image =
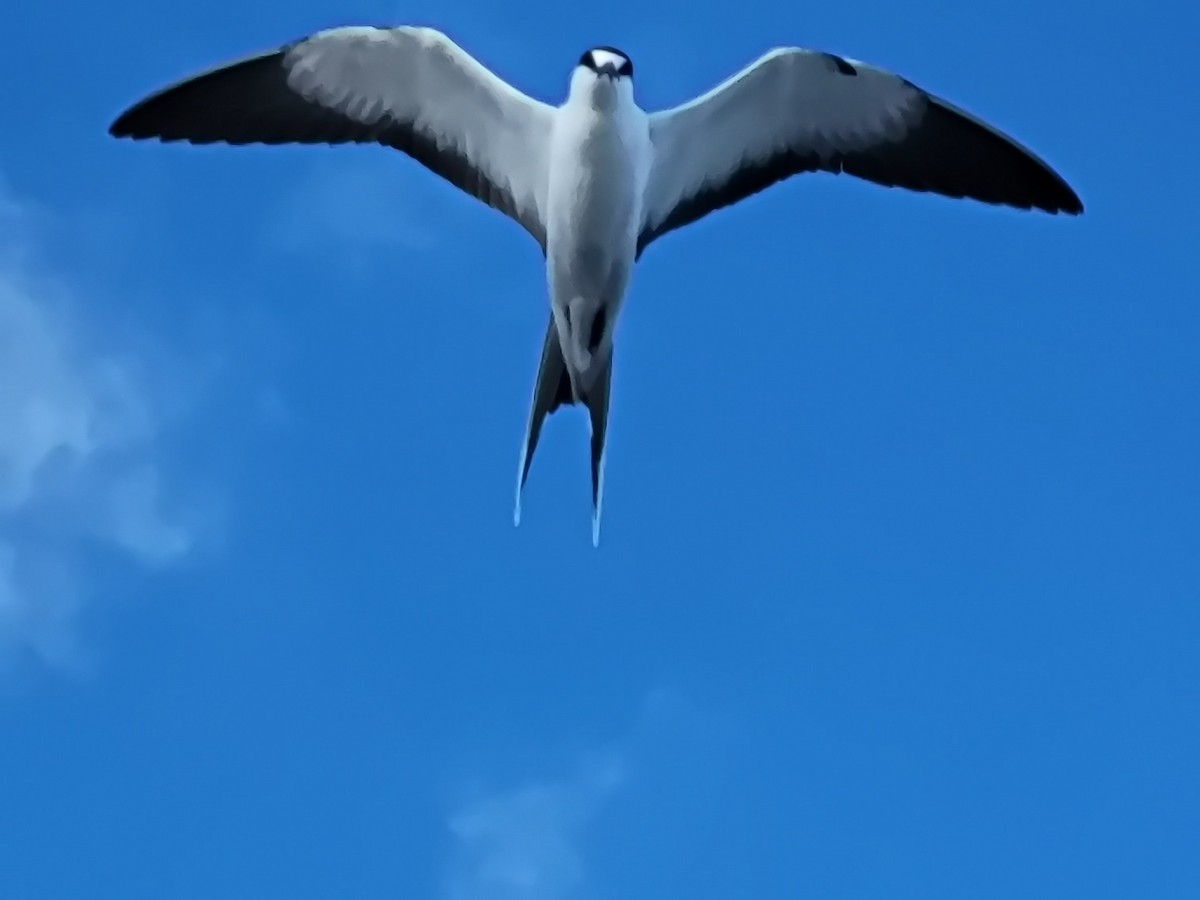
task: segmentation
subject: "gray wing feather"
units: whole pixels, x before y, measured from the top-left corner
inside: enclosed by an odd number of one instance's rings
[[[554,110],[505,83],[438,31],[425,28],[342,27],[320,32],[275,51],[251,56],[197,75],[155,93],[128,109],[109,127],[112,136],[206,143],[251,144],[376,142],[402,151],[461,189],[521,223],[545,250],[545,156]]]
[[[639,255],[653,239],[795,174],[811,171],[845,172],[880,184],[1023,208],[1075,214],[1082,212],[1082,202],[1064,180],[1032,152],[985,123],[890,72],[830,54],[792,48],[773,50],[707,93],[684,105],[649,116],[654,155],[638,246]]]

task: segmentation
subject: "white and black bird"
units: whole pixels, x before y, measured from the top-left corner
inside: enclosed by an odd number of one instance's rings
[[[1043,161],[1003,133],[893,73],[833,54],[789,47],[772,50],[710,91],[673,109],[647,114],[634,102],[632,61],[618,49],[600,46],[583,54],[571,75],[567,99],[558,108],[532,98],[501,80],[443,34],[427,27],[339,27],[204,72],[151,95],[124,112],[109,128],[112,136],[206,143],[252,144],[377,142],[404,152],[454,185],[513,218],[536,240],[544,253],[551,310],[519,467],[515,519],[519,521],[520,497],[545,417],[564,405],[583,404],[590,416],[593,542],[598,541],[614,330],[635,263],[651,241],[799,172],[844,172],[881,184],[1020,208],[1079,214],[1083,207],[1074,190]]]

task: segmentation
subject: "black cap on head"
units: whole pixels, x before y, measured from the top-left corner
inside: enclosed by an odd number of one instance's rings
[[[633,77],[633,63],[624,52],[609,46],[602,46],[590,49],[583,54],[579,62],[580,66],[586,67],[598,73],[605,72],[611,72],[620,77]]]

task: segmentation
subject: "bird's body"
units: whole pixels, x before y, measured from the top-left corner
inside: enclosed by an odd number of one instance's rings
[[[614,79],[601,78],[579,84],[556,120],[551,136],[547,197],[547,277],[554,319],[576,396],[585,394],[593,385],[611,350],[610,324],[614,324],[631,277],[636,255],[643,199],[652,151],[646,115],[631,102],[621,102],[622,86]]]
[[[581,403],[588,408],[592,434],[593,541],[598,540],[614,329],[635,266],[645,190],[652,158],[647,115],[633,103],[631,84],[614,73],[592,77],[584,66],[573,76],[569,94],[551,130],[546,195],[546,269],[552,317],[539,374],[517,489],[515,516],[519,521],[521,490],[544,417],[564,403]],[[541,398],[558,380],[554,395]],[[598,50],[601,60],[614,51]]]
[[[636,262],[654,239],[795,174],[810,171],[846,172],[881,184],[1050,212],[1080,213],[1083,205],[1067,184],[1033,153],[979,120],[888,72],[831,54],[789,47],[772,50],[712,90],[674,109],[648,114],[633,100],[633,63],[617,49],[602,46],[585,52],[571,76],[567,99],[557,108],[533,99],[499,79],[439,31],[409,27],[341,27],[200,74],[152,95],[126,111],[109,130],[117,136],[241,144],[377,142],[403,151],[451,183],[516,220],[537,242],[544,255],[550,312],[521,459],[517,503],[546,417],[563,405],[583,404],[591,424],[593,543],[598,540],[614,331]]]

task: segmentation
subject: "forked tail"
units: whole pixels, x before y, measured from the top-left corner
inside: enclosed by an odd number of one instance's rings
[[[588,410],[591,430],[592,529],[594,546],[598,545],[603,481],[603,467],[611,378],[611,355],[592,391],[579,399],[574,395],[569,374],[562,353],[552,315],[548,326],[534,389],[533,399],[526,437],[522,450],[514,513],[514,524],[519,526],[521,510],[521,494],[531,466],[533,457],[546,417],[561,407],[582,403]]]

